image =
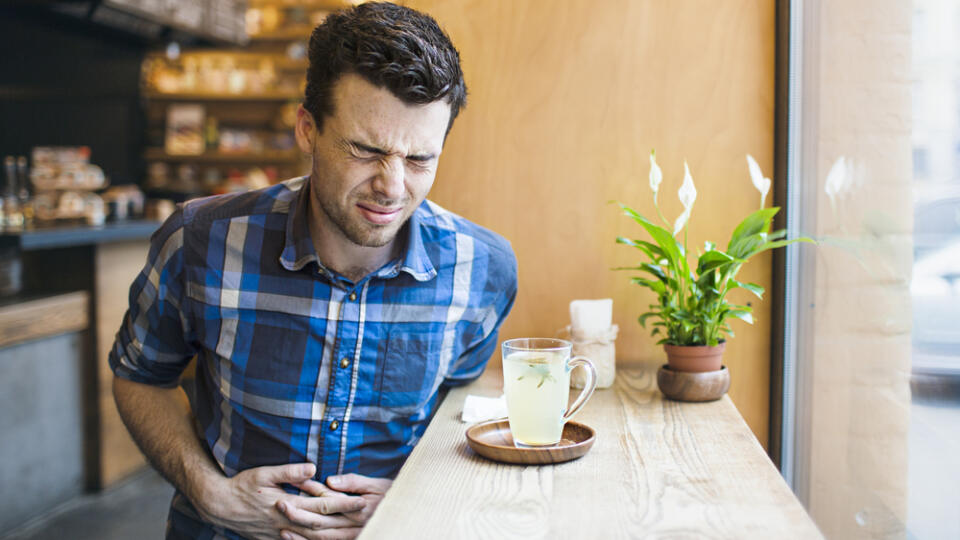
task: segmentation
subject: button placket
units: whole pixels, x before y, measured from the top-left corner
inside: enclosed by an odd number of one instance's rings
[[[343,437],[349,412],[353,378],[354,358],[360,340],[361,314],[363,307],[360,303],[360,292],[346,288],[340,297],[340,305],[337,335],[332,353],[333,365],[330,374],[330,382],[327,400],[327,415],[325,430],[324,454],[329,463],[324,465],[325,474],[340,472],[345,453]],[[333,469],[328,473],[328,466]]]
[[[336,474],[339,465],[340,443],[340,435],[336,433],[340,426],[341,420],[335,416],[345,407],[345,399],[342,389],[342,376],[336,366],[344,356],[342,351],[350,349],[350,343],[354,339],[344,331],[344,326],[355,321],[345,290],[336,286],[336,281],[328,274],[334,285],[332,299],[338,303],[337,318],[336,324],[337,328],[333,343],[331,358],[334,367],[329,372],[327,387],[325,426],[320,434],[322,451],[322,475]]]

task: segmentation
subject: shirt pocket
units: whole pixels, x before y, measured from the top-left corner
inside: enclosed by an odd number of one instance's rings
[[[383,358],[381,384],[379,390],[379,405],[399,413],[412,414],[418,411],[427,404],[434,392],[439,364],[439,350],[433,343],[429,336],[403,332],[392,332],[388,339],[386,353]]]

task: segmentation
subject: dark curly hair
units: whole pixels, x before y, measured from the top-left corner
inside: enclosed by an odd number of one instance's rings
[[[343,73],[356,73],[375,85],[387,89],[400,100],[410,104],[425,104],[445,98],[452,108],[447,133],[466,102],[466,88],[457,51],[447,36],[432,17],[409,8],[384,2],[362,4],[330,15],[312,33],[309,43],[309,63],[304,106],[313,116],[320,131],[324,117],[333,114],[332,87]]]

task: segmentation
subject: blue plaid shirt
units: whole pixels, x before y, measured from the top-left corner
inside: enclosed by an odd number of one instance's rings
[[[116,375],[136,382],[172,388],[192,357],[197,356],[195,414],[205,446],[228,477],[252,467],[310,461],[317,465],[316,479],[351,472],[377,477],[394,477],[423,433],[445,387],[467,383],[480,375],[497,346],[498,329],[512,306],[517,290],[517,262],[507,240],[425,200],[398,236],[406,242],[402,255],[355,284],[323,266],[314,249],[307,223],[308,180],[304,176],[263,190],[190,201],[174,213],[153,236],[147,264],[130,289],[130,305],[108,361]],[[168,529],[170,536],[208,537],[237,535],[202,524],[185,496],[175,495]]]

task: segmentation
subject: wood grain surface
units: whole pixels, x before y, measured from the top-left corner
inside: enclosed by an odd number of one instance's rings
[[[67,332],[86,330],[88,323],[88,292],[78,291],[65,294],[0,307],[0,348],[31,340],[43,338]]]
[[[579,459],[558,465],[529,466],[494,463],[473,453],[465,442],[466,425],[458,420],[466,394],[499,395],[502,375],[493,369],[469,387],[452,390],[360,538],[484,538],[823,538],[776,470],[728,397],[710,403],[684,403],[665,400],[656,389],[654,366],[619,371],[613,388],[597,391],[575,420],[595,428],[597,436],[592,450]]]
[[[460,51],[469,92],[469,104],[457,120],[446,143],[430,199],[507,237],[518,257],[520,288],[514,308],[500,338],[552,336],[569,322],[569,302],[575,299],[614,298],[613,321],[621,327],[616,345],[619,364],[663,363],[663,349],[634,321],[656,297],[629,281],[630,274],[609,269],[639,263],[636,251],[614,243],[615,236],[644,237],[640,227],[623,216],[608,201],[621,200],[648,216],[656,216],[648,183],[649,152],[654,147],[664,175],[659,201],[667,219],[674,220],[681,210],[677,195],[687,159],[699,194],[688,226],[691,253],[708,239],[724,246],[736,224],[759,205],[759,195],[749,180],[745,154],[751,152],[768,176],[773,169],[775,4],[772,0],[670,0],[411,0],[404,3],[434,15]],[[754,302],[756,325],[732,322],[737,337],[728,345],[723,362],[737,375],[729,394],[764,445],[768,431],[770,303],[735,290],[730,296],[740,303]],[[743,268],[738,278],[770,288],[771,258],[765,253]]]

